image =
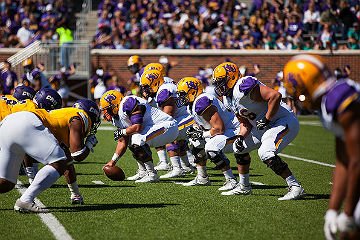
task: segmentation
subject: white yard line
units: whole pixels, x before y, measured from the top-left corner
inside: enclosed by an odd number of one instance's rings
[[[277,155],[284,157],[297,160],[311,163],[320,165],[324,166],[333,167],[334,169],[335,165],[331,164],[329,164],[313,160],[302,158],[290,155],[280,153]]]
[[[99,126],[97,130],[113,131],[116,129],[116,128],[112,126],[100,126],[100,128]]]
[[[94,184],[99,185],[105,185],[105,183],[104,182],[95,180],[96,181],[92,181]]]
[[[315,121],[299,121],[300,125],[316,126],[322,126],[321,122]]]
[[[42,221],[49,229],[57,240],[73,240],[73,239],[69,234],[64,227],[53,214],[49,213],[40,213],[36,215],[38,215]],[[22,194],[24,193],[26,189],[22,183],[22,182],[18,180],[17,183],[17,190]],[[46,208],[46,207],[39,199],[35,198],[35,202],[38,206],[42,208]]]
[[[265,184],[264,183],[251,181],[250,183],[253,185],[257,185],[264,186]]]

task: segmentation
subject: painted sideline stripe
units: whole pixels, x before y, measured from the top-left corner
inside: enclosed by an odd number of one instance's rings
[[[334,169],[335,165],[331,164],[329,164],[313,160],[302,158],[298,157],[285,154],[280,153],[277,155],[284,157],[297,160],[311,163],[320,165],[324,166],[333,167]]]
[[[49,213],[38,213],[37,215],[39,216],[42,221],[49,229],[57,240],[73,240],[73,239],[69,234],[64,227],[53,214]],[[17,190],[23,195],[26,189],[22,183],[22,182],[18,180],[17,183]],[[42,208],[46,208],[46,207],[39,199],[35,198],[35,202],[38,206]]]

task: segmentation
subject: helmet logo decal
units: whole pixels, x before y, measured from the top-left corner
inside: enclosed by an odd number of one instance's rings
[[[189,89],[193,89],[196,90],[197,88],[196,83],[192,81],[187,81],[186,83]]]
[[[233,65],[227,64],[226,65],[222,67],[228,72],[236,72],[236,69]]]
[[[56,105],[58,103],[56,101],[52,96],[48,95],[46,96],[46,100],[49,100],[52,104]]]
[[[291,84],[292,84],[295,88],[298,84],[293,74],[292,73],[288,73],[288,79]]]
[[[146,75],[146,78],[150,81],[152,82],[158,78],[159,78],[159,75],[156,73],[150,73]]]
[[[103,99],[106,101],[109,103],[110,103],[116,99],[116,96],[113,94],[109,94]]]

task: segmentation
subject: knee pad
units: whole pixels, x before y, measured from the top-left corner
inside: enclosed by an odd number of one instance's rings
[[[133,157],[137,160],[143,162],[147,162],[152,160],[152,154],[150,148],[148,144],[145,144],[141,146],[137,145],[133,144],[135,145],[130,145],[129,148],[132,153]]]
[[[208,157],[210,160],[212,162],[220,169],[225,167],[226,166],[230,164],[230,162],[229,160],[221,150],[220,152],[214,151],[208,151],[207,153]]]
[[[234,155],[236,159],[237,164],[240,165],[246,165],[250,164],[251,160],[250,154],[248,153],[243,154],[235,153],[234,154]]]
[[[203,162],[207,160],[207,156],[205,151],[206,150],[202,148],[198,148],[192,147],[191,150],[192,155],[193,153],[194,159],[194,163],[196,163]]]
[[[274,171],[277,175],[281,175],[281,174],[288,166],[288,164],[282,160],[279,156],[275,155],[275,156],[269,159],[264,161],[264,163]]]
[[[171,151],[178,152],[179,150],[179,144],[177,143],[171,143],[166,146],[166,150],[167,152]]]

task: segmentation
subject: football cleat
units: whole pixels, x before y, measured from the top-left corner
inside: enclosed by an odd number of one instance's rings
[[[171,167],[168,163],[164,162],[159,162],[157,166],[154,167],[155,170],[160,171],[170,171],[171,169]]]
[[[166,178],[171,178],[184,177],[185,175],[185,174],[184,170],[183,170],[179,168],[174,168],[174,169],[165,174],[160,176],[161,179]]]
[[[158,177],[157,173],[147,173],[144,177],[135,181],[135,183],[150,183],[159,182],[159,175]]]
[[[50,211],[47,209],[38,207],[34,202],[31,203],[23,202],[19,199],[18,198],[14,206],[14,210],[23,213],[46,213]]]
[[[229,196],[230,195],[250,195],[252,192],[251,184],[247,186],[240,183],[238,183],[236,187],[230,191],[222,192],[221,195]]]
[[[303,186],[294,186],[296,185],[289,187],[289,190],[287,194],[286,194],[282,197],[281,197],[277,199],[281,201],[284,200],[295,200],[299,199],[304,196],[307,195],[302,187]]]
[[[183,170],[186,172],[184,173],[191,174],[195,174],[196,172],[196,168],[191,165],[183,167]]]
[[[196,178],[191,181],[186,183],[181,184],[184,186],[207,186],[211,185],[211,183],[208,176],[206,177],[202,177],[198,175],[198,176],[194,177]]]
[[[218,189],[220,191],[228,191],[233,189],[237,186],[237,182],[235,178],[230,178],[232,179],[227,179],[223,185],[223,186]]]
[[[71,195],[70,200],[71,198],[71,204],[76,205],[74,204],[83,205],[84,203],[84,201],[82,196],[80,195],[73,194],[75,195]]]
[[[137,173],[134,175],[127,178],[127,180],[134,181],[138,180],[142,178],[146,175],[146,171],[141,170],[137,170]]]

